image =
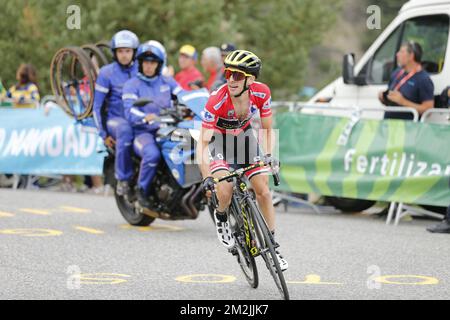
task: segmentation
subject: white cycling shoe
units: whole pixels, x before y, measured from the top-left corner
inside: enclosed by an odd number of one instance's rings
[[[276,254],[280,267],[281,271],[283,272],[287,270],[289,266],[287,261],[281,254],[278,250],[275,250]]]
[[[235,241],[226,213],[219,221],[219,219],[216,212],[214,213],[214,217],[216,225],[216,230],[219,241],[228,249],[232,249],[235,245]]]

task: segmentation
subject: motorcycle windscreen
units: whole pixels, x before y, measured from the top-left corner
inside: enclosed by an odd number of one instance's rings
[[[201,118],[201,112],[203,111],[206,104],[209,98],[209,93],[207,89],[203,88],[202,89],[190,91],[182,91],[177,95],[178,101],[182,103],[188,107],[200,120]]]

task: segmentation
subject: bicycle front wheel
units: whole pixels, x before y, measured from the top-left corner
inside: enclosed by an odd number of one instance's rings
[[[257,288],[259,284],[259,280],[257,268],[254,256],[251,253],[249,248],[247,244],[247,234],[251,242],[250,228],[246,229],[244,222],[244,218],[239,211],[236,203],[230,207],[230,223],[232,227],[233,233],[235,237],[236,245],[235,247],[236,251],[232,253],[237,257],[237,260],[246,279],[249,285],[253,288]],[[247,215],[247,218],[249,214],[243,213]],[[247,223],[247,228],[249,225]]]
[[[288,290],[287,285],[276,254],[273,236],[268,227],[266,222],[254,200],[248,200],[248,205],[251,210],[252,214],[251,215],[255,223],[255,229],[260,246],[260,253],[264,260],[269,271],[272,276],[279,291],[284,300],[288,300],[290,299]]]

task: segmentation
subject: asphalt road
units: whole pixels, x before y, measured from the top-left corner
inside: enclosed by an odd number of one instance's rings
[[[256,291],[248,286],[235,260],[217,241],[212,222],[207,214],[202,214],[196,221],[157,221],[149,228],[132,228],[126,225],[115,205],[114,199],[81,194],[1,190],[0,195],[0,299],[226,299],[280,299],[279,294],[265,266],[259,261],[260,285]],[[401,223],[399,227],[385,226],[384,221],[364,215],[343,215],[336,212],[319,215],[305,209],[291,209],[287,212],[278,212],[277,240],[291,267],[285,274],[292,299],[450,299],[450,236],[428,234],[424,229],[434,221],[415,220]]]

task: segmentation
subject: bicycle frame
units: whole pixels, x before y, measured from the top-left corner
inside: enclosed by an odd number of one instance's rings
[[[234,193],[232,199],[232,204],[234,204],[236,213],[240,213],[240,217],[242,218],[245,232],[245,236],[246,244],[249,250],[253,257],[256,257],[260,255],[260,251],[256,244],[255,237],[256,239],[255,233],[256,234],[253,220],[250,213],[247,212],[246,207],[246,200],[252,196],[248,190],[247,185],[249,183],[242,178],[235,178],[234,189]]]

